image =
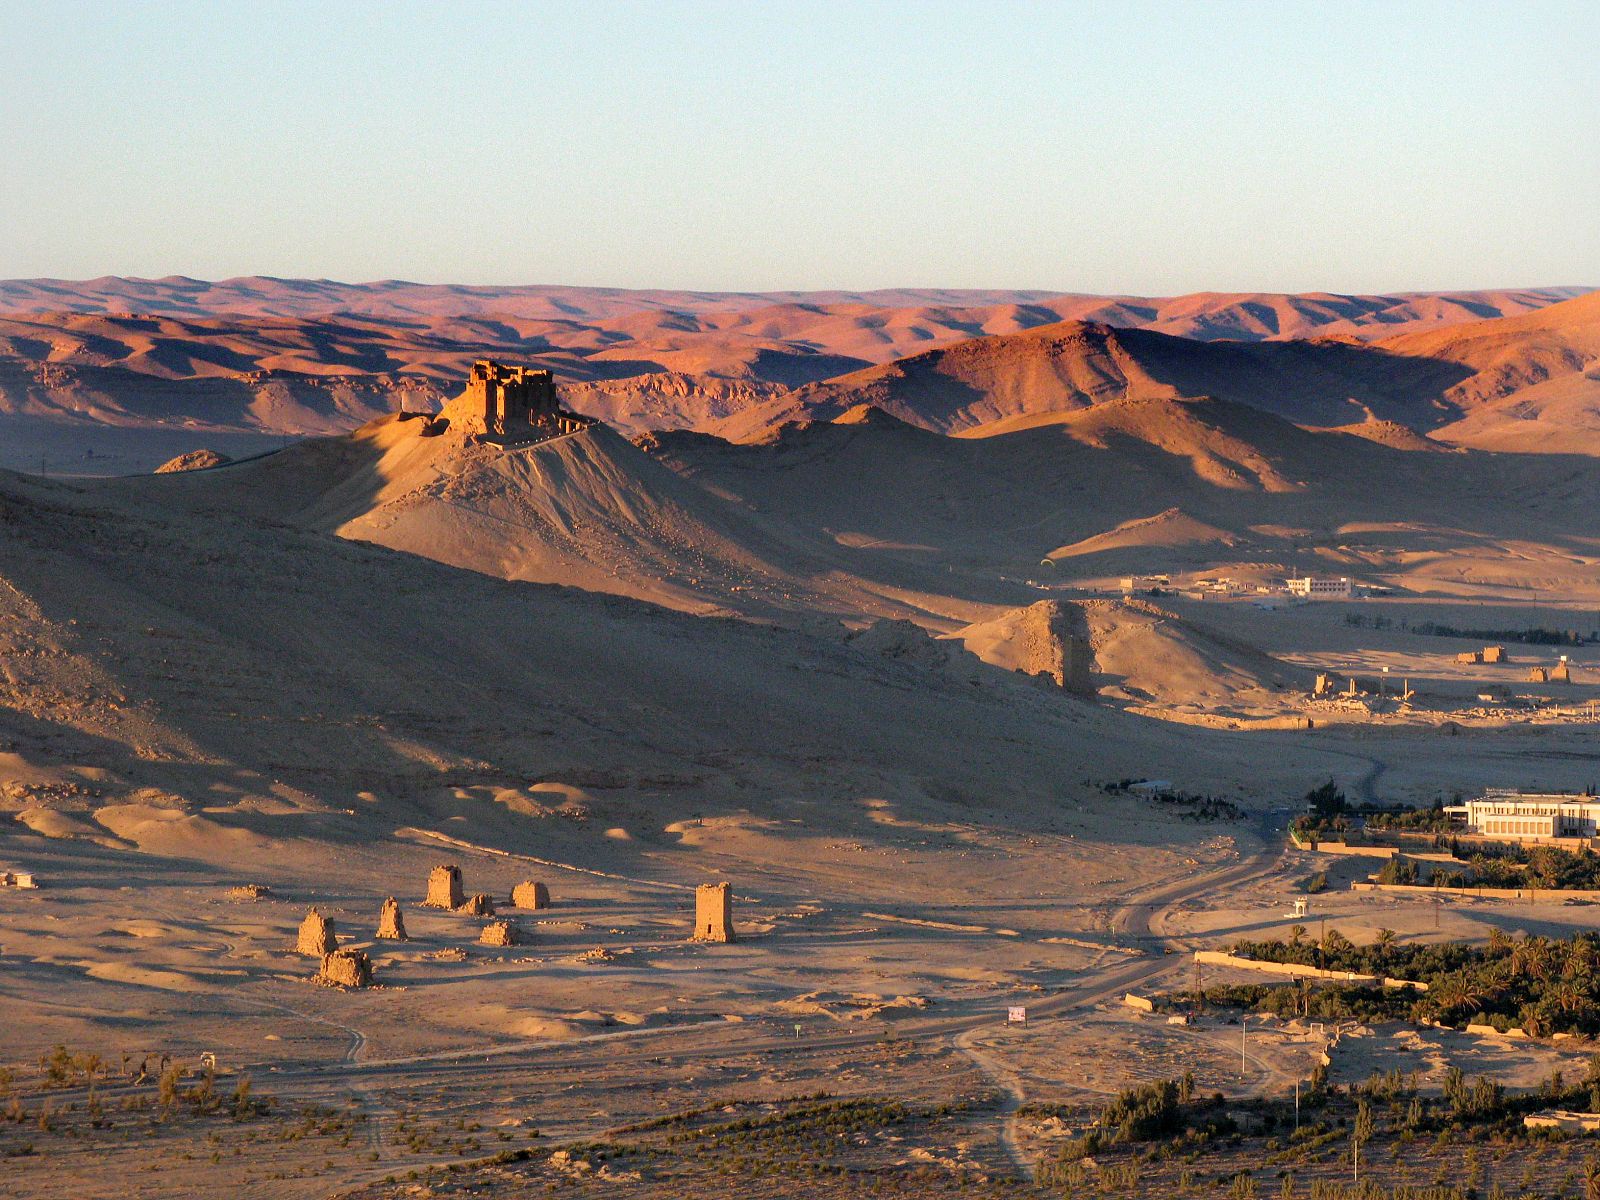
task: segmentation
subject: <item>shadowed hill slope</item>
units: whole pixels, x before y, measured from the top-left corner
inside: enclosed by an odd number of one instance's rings
[[[325,790],[357,778],[403,824],[407,795],[480,779],[555,779],[670,804],[672,789],[693,780],[697,804],[716,796],[750,804],[800,786],[813,802],[853,794],[987,796],[995,777],[1017,777],[1007,802],[1043,801],[1079,785],[1083,756],[1092,744],[1102,772],[1177,760],[1144,726],[1090,706],[1051,701],[1001,679],[981,688],[853,649],[843,638],[680,614],[630,600],[498,579],[195,503],[164,487],[144,494],[32,484],[0,472],[0,641],[9,650],[0,677],[0,740],[18,754],[90,762],[117,778],[209,797],[208,820],[261,821],[231,808],[231,798],[280,786],[313,791],[335,805],[358,800]],[[1208,749],[1184,748],[1190,770],[1204,772]],[[1219,782],[1232,774],[1222,741],[1215,762]]]
[[[1363,418],[1394,422],[1462,445],[1588,452],[1600,430],[1600,294],[1589,294],[1522,316],[1362,343],[1334,339],[1251,343],[1201,342],[1153,332],[1074,322],[960,343],[800,389],[710,424],[710,430],[733,440],[758,441],[786,420],[828,419],[865,402],[925,428],[948,434],[1009,419],[1072,411],[1115,400],[1216,396],[1272,412],[1302,424],[1341,426]]]

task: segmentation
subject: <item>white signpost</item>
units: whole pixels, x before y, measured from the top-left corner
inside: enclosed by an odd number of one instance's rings
[[[1027,1010],[1025,1006],[1012,1005],[1008,1007],[1007,1014],[1007,1025],[1016,1024],[1027,1026]]]

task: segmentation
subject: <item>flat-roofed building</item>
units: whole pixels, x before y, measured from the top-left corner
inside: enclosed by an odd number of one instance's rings
[[[1330,578],[1307,576],[1286,579],[1286,590],[1292,595],[1304,598],[1323,599],[1351,599],[1354,594],[1354,586],[1348,577]]]
[[[1483,796],[1460,805],[1446,807],[1445,812],[1461,820],[1468,831],[1482,836],[1512,841],[1546,840],[1558,838],[1593,838],[1600,832],[1600,797],[1590,794],[1560,793],[1533,793],[1504,789],[1489,789]]]

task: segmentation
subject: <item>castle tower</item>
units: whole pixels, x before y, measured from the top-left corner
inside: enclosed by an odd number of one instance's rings
[[[467,390],[474,412],[482,417],[486,432],[493,435],[513,438],[532,434],[534,425],[559,414],[553,375],[550,371],[521,367],[508,367],[488,359],[475,361],[469,375]]]
[[[726,882],[700,885],[697,889],[695,925],[692,938],[699,941],[730,942],[735,940],[731,918],[731,885]]]

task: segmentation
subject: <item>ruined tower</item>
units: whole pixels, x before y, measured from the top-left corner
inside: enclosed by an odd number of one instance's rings
[[[360,950],[350,949],[339,949],[324,956],[314,981],[320,985],[344,988],[362,988],[370,986],[373,980],[372,965],[369,956]]]
[[[378,926],[375,936],[379,939],[396,940],[408,940],[400,907],[396,898],[391,896],[384,901]]]
[[[486,432],[503,437],[513,437],[534,432],[531,427],[547,418],[553,418],[559,413],[553,376],[550,371],[521,367],[509,367],[488,359],[474,362],[468,379],[467,392],[475,415],[482,415]]]
[[[515,946],[524,944],[520,929],[513,923],[508,921],[494,921],[486,925],[480,932],[479,942],[484,945],[493,946]]]
[[[320,958],[333,953],[337,947],[337,941],[333,923],[313,907],[308,912],[299,929],[297,944],[297,953]]]
[[[696,894],[696,913],[693,940],[721,942],[735,941],[731,918],[731,885],[726,882],[699,885]]]
[[[454,909],[460,907],[464,901],[460,868],[454,864],[443,864],[433,868],[428,879],[425,907],[448,909]]]
[[[551,902],[547,884],[531,880],[525,880],[515,886],[511,898],[512,905],[520,908],[536,910],[550,907]]]

